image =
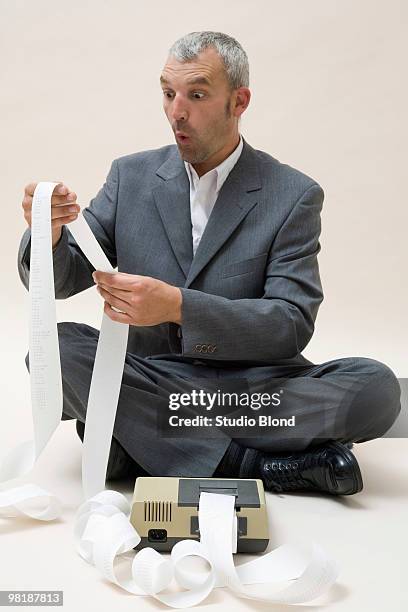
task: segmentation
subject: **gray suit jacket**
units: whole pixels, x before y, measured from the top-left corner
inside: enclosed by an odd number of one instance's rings
[[[273,364],[282,362],[309,363],[300,353],[311,339],[319,306],[323,299],[317,256],[320,250],[320,214],[324,196],[322,188],[311,178],[262,151],[255,150],[244,140],[243,152],[222,187],[196,253],[193,259],[188,177],[176,144],[120,157],[114,160],[104,185],[83,213],[112,265],[122,272],[150,276],[180,287],[182,294],[182,325],[167,323],[148,327],[130,326],[128,350],[140,356],[171,354],[175,359],[200,359],[212,364],[231,365]],[[64,226],[61,239],[54,253],[55,294],[57,299],[67,298],[94,285],[92,277],[93,268],[75,242],[68,228]],[[18,269],[22,281],[28,289],[30,250],[30,230],[26,229],[21,241],[18,256]]]

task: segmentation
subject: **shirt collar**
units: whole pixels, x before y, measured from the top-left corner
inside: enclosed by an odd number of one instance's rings
[[[215,173],[217,177],[216,192],[218,193],[229,174],[241,155],[243,147],[243,140],[241,134],[239,143],[232,153],[221,163],[210,171],[205,174],[201,177],[199,177],[193,166],[188,162],[184,162],[187,173],[190,181],[190,186],[193,183],[195,187],[199,180],[205,176],[209,175],[211,173]]]

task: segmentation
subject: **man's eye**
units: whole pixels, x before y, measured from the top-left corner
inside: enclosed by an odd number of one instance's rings
[[[206,95],[202,92],[193,92],[192,95],[195,99],[201,99]],[[167,98],[170,99],[173,97],[173,93],[170,91],[163,91],[163,95]]]

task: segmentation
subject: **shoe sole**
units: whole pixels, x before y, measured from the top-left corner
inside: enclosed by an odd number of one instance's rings
[[[336,449],[345,461],[351,468],[351,471],[353,475],[353,481],[354,486],[352,490],[347,492],[336,493],[335,491],[331,492],[334,494],[341,495],[349,495],[357,493],[363,490],[363,481],[362,476],[358,462],[354,455],[344,445],[334,441],[330,445],[331,447]]]

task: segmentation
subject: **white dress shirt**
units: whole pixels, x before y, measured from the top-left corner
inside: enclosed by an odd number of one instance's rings
[[[240,136],[240,142],[231,154],[219,165],[200,177],[189,162],[184,162],[190,183],[190,205],[192,229],[193,247],[193,253],[195,254],[207,223],[218,196],[219,191],[241,154],[243,146],[242,136]]]

